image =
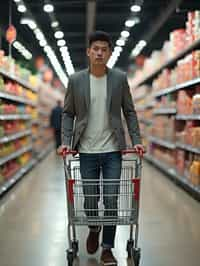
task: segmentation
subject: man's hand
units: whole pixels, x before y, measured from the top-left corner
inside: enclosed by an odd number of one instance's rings
[[[145,152],[145,147],[141,144],[136,144],[134,147],[135,152],[141,157],[143,157],[143,156],[146,151]]]
[[[57,149],[57,153],[60,155],[65,155],[63,154],[70,150],[70,146],[66,145],[62,145]]]

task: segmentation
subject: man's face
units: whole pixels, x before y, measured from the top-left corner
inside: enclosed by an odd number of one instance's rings
[[[108,43],[104,41],[95,41],[97,42],[93,42],[89,48],[87,50],[87,54],[89,58],[90,64],[95,65],[106,65],[111,55],[111,50]]]

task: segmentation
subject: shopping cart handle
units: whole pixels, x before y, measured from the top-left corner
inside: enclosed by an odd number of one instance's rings
[[[132,149],[121,150],[123,151],[121,152],[123,155],[130,154],[137,154],[137,153],[136,149],[132,148]],[[146,152],[145,150],[143,154]]]
[[[133,147],[132,149],[121,150],[123,151],[121,152],[123,155],[128,154],[132,154],[136,153],[136,151]]]
[[[57,153],[63,157],[65,157],[69,155],[76,155],[78,152],[74,150],[69,150],[66,148],[67,149],[63,149],[61,152]]]

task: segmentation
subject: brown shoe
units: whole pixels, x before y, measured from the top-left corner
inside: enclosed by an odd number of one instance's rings
[[[97,230],[96,232],[93,228],[92,230],[90,229],[89,235],[88,235],[86,243],[87,251],[90,254],[95,254],[99,247],[99,234],[100,236],[101,227],[97,228]]]
[[[113,255],[111,249],[103,249],[101,256],[101,264],[105,266],[117,265],[117,261]]]

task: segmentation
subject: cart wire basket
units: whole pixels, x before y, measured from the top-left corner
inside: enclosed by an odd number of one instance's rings
[[[80,172],[80,164],[79,157],[70,158],[69,155],[77,153],[74,151],[68,151],[67,156],[63,156],[65,176],[67,206],[68,214],[68,236],[69,248],[67,251],[68,266],[72,266],[74,259],[78,253],[78,241],[76,235],[76,226],[93,226],[116,225],[130,225],[130,236],[127,242],[127,248],[128,258],[132,258],[135,266],[139,266],[141,251],[137,246],[138,242],[138,238],[139,224],[138,225],[141,181],[142,160],[141,157],[136,156],[133,154],[133,150],[127,150],[123,152],[121,178],[119,179],[109,179],[103,180],[102,174],[99,179],[82,179]]]

